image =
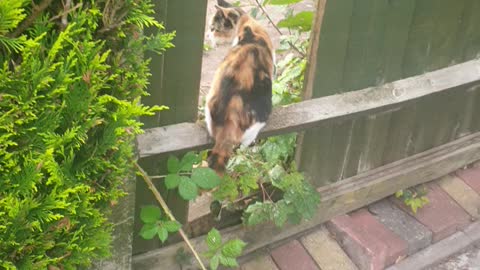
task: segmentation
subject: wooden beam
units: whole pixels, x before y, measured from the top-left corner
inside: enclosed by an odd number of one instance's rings
[[[336,183],[317,189],[321,197],[321,203],[316,215],[312,220],[296,225],[287,225],[282,228],[277,228],[271,224],[249,228],[239,225],[222,231],[222,236],[226,239],[239,238],[248,243],[245,254],[256,250],[314,227],[338,215],[346,213],[388,196],[399,190],[439,178],[468,164],[480,160],[480,131],[446,144],[384,166],[366,172]],[[180,269],[175,266],[175,252],[185,244],[178,243],[168,247],[135,257],[134,258],[134,269],[155,269],[156,265],[169,265],[170,269]],[[205,251],[204,236],[191,239],[197,249],[201,252]]]
[[[480,83],[480,59],[467,62],[421,75],[400,80],[377,87],[372,87],[361,90],[309,100],[283,107],[276,108],[272,113],[266,127],[262,131],[259,137],[264,137],[302,130],[334,121],[349,119],[364,115],[392,109],[426,96],[453,89],[459,86]],[[194,123],[183,123],[179,124],[149,129],[143,134],[138,137],[138,147],[140,157],[205,148],[212,143],[204,127]]]

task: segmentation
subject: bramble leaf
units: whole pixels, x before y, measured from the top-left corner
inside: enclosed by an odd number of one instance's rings
[[[167,169],[170,174],[174,174],[178,172],[180,169],[180,162],[176,156],[171,156],[168,158],[167,165]]]
[[[239,239],[232,239],[234,240],[227,241],[223,246],[221,252],[225,257],[230,257],[235,258],[241,255],[246,244],[245,242]]]
[[[302,0],[269,0],[268,3],[270,5],[287,5],[297,3],[301,1]]]
[[[166,229],[167,231],[171,233],[176,232],[181,228],[181,224],[175,221],[173,221],[169,220],[171,221],[166,221],[162,223],[162,227]]]
[[[198,186],[203,189],[212,189],[220,185],[220,178],[212,169],[208,168],[194,168],[192,172],[192,174],[191,178],[196,184]]]
[[[182,178],[186,178],[189,179],[187,177],[176,175],[178,174],[168,174],[165,179],[165,185],[167,189],[173,189],[177,187],[178,187],[179,183],[181,182]]]
[[[220,233],[217,229],[214,228],[210,230],[210,231],[207,235],[206,242],[209,249],[209,250],[214,251],[212,250],[217,250],[221,247],[222,243],[222,241]]]
[[[180,162],[180,167],[179,171],[181,171],[188,172],[192,170],[193,165],[199,162],[199,156],[193,152],[187,152],[182,158]]]
[[[157,234],[162,243],[165,242],[168,237],[168,232],[166,228],[161,226],[157,228],[159,229],[158,230]]]
[[[148,224],[144,224],[140,231],[140,236],[141,234],[142,238],[149,240],[154,238],[153,237],[157,234],[158,227],[157,224],[153,223],[146,223]]]
[[[141,220],[145,223],[154,223],[159,220],[161,216],[161,212],[160,208],[152,205],[148,206],[146,206],[141,208],[140,216]]]
[[[311,30],[314,14],[310,11],[302,11],[304,12],[300,12],[293,16],[285,19],[278,22],[277,26],[281,28],[294,28],[306,32]]]
[[[198,189],[196,184],[190,179],[186,177],[182,177],[181,179],[178,187],[180,196],[184,199],[187,200],[192,200],[196,198],[198,194]]]
[[[210,266],[211,270],[216,270],[218,268],[219,264],[219,259],[220,255],[214,255],[210,260]]]

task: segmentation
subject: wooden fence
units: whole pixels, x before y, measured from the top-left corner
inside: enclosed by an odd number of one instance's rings
[[[312,37],[305,85],[305,99],[310,99],[294,105],[276,109],[261,136],[269,136],[295,131],[301,132],[296,155],[300,167],[317,187],[323,199],[318,213],[313,220],[297,226],[288,226],[280,231],[270,225],[260,226],[247,233],[241,226],[226,230],[227,237],[239,236],[249,243],[247,251],[253,250],[312,227],[335,215],[347,212],[389,195],[400,189],[439,177],[480,158],[480,60],[475,60],[480,51],[480,2],[476,0],[319,0]],[[164,174],[166,155],[209,147],[211,143],[205,130],[194,122],[197,105],[206,0],[158,0],[161,12],[159,19],[165,21],[167,28],[177,30],[176,48],[167,52],[164,58],[153,58],[152,96],[144,103],[168,105],[173,109],[147,124],[150,129],[137,139],[141,165],[152,175]],[[134,264],[140,269],[149,269],[150,265],[161,263],[168,269],[176,269],[171,257],[181,243],[137,257]],[[158,248],[159,242],[141,240],[137,233],[141,224],[137,223],[133,238],[135,254]],[[187,204],[174,195],[162,190],[180,220],[184,220],[188,209]],[[136,207],[155,202],[141,181],[137,181]],[[188,20],[178,20],[179,14],[188,14]],[[194,240],[200,246],[202,237]]]

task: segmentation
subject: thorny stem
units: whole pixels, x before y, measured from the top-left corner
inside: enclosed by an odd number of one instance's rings
[[[269,15],[266,11],[261,3],[257,0],[255,0],[255,1],[257,5],[262,11],[271,24],[281,36],[282,35],[284,34],[281,31],[273,21]],[[299,48],[295,46],[292,42],[288,41],[287,41],[291,48],[295,50],[302,58],[305,58],[307,56],[302,52],[301,52]]]
[[[171,211],[163,198],[154,185],[147,173],[135,162],[135,167],[137,168],[148,187],[151,190],[159,204],[160,204],[162,208],[170,220],[177,222],[178,222],[173,215]],[[195,257],[202,270],[206,270],[206,268],[203,263],[198,254],[189,240],[182,228],[180,228],[179,233]]]

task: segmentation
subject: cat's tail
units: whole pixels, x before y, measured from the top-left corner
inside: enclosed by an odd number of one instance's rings
[[[239,126],[235,123],[230,121],[225,123],[223,127],[218,129],[218,132],[215,137],[215,144],[209,155],[207,160],[209,167],[216,171],[219,176],[223,176],[229,159],[232,154],[234,150],[239,144],[242,136],[242,132]]]

